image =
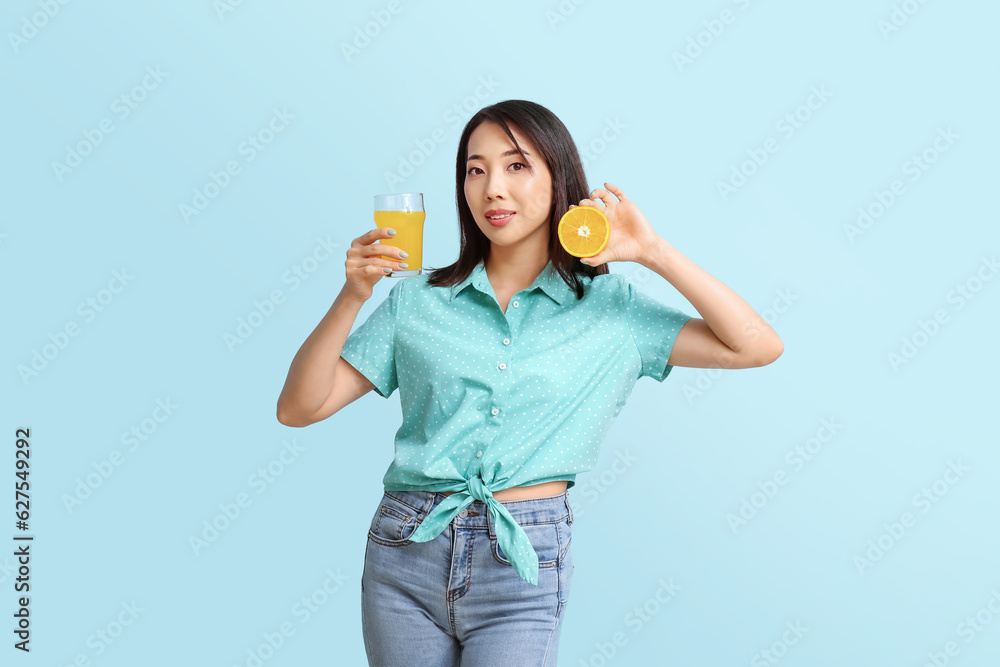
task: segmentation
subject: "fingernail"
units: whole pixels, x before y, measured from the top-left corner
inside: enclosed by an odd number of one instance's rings
[[[586,259],[582,259],[579,261],[584,264],[589,266],[592,264]]]
[[[404,269],[407,268],[408,268],[408,264],[406,263],[399,263],[399,266]]]
[[[393,229],[388,229],[387,232],[389,236],[393,236],[396,235],[396,231]]]
[[[386,273],[389,273],[393,270],[389,267],[383,267],[383,271]]]
[[[400,253],[401,257],[405,258],[408,257],[408,253],[404,251],[401,250]]]

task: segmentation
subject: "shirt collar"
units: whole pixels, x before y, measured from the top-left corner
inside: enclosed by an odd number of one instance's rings
[[[561,306],[571,290],[555,268],[550,259],[545,267],[528,289],[532,293],[536,288],[542,290]],[[484,294],[490,295],[492,291],[485,269],[484,261],[480,260],[466,279],[450,288],[449,303],[470,284]]]

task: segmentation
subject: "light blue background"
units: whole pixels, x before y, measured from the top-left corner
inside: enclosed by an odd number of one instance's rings
[[[425,266],[448,265],[457,254],[454,163],[461,128],[475,109],[507,98],[532,99],[559,115],[587,156],[588,184],[616,183],[638,204],[659,234],[767,317],[785,342],[784,355],[768,367],[735,371],[676,368],[663,386],[643,379],[605,442],[600,465],[572,489],[576,570],[560,648],[560,665],[764,665],[763,649],[779,652],[782,666],[922,665],[953,640],[959,667],[995,665],[1000,648],[1000,606],[996,335],[1000,282],[982,263],[997,254],[997,3],[984,2],[643,2],[400,3],[288,2],[246,1],[221,15],[212,3],[10,1],[3,10],[3,217],[0,223],[0,264],[4,286],[3,395],[5,534],[13,536],[14,429],[31,427],[31,655],[19,655],[6,631],[3,664],[69,665],[81,655],[93,665],[243,665],[283,623],[295,629],[264,665],[364,665],[359,590],[366,536],[400,419],[398,394],[386,402],[371,393],[324,422],[296,430],[276,422],[275,405],[292,357],[340,292],[349,242],[371,228],[373,194],[423,191],[427,208]],[[634,263],[614,263],[651,294],[694,315],[695,309],[665,280]],[[178,210],[232,159],[241,171],[188,223]],[[882,216],[852,241],[844,229],[897,178],[906,187]],[[725,199],[716,185],[772,137],[780,149]],[[726,518],[780,470],[788,481],[735,533]],[[198,554],[188,542],[243,492],[252,502]],[[13,540],[0,550],[0,604],[9,629],[15,602]],[[276,289],[284,301],[232,350],[225,337]],[[52,168],[106,118],[114,129],[68,174]],[[251,162],[239,145],[267,126],[276,108],[295,116]],[[65,498],[117,450],[122,462],[85,500],[68,509]],[[952,460],[969,468],[926,513],[912,499],[944,476]],[[398,185],[385,178],[438,129],[445,140]],[[79,327],[35,377],[18,372],[71,322]],[[824,419],[839,429],[799,471],[785,455],[821,433]],[[254,472],[276,459],[288,441],[302,449],[270,484],[254,483]],[[285,278],[316,251],[320,238],[339,246],[299,285]],[[166,73],[127,116],[114,103],[142,83],[148,68]],[[340,47],[364,30],[374,11],[392,20],[349,58]],[[110,644],[97,642],[133,601],[142,610]],[[936,161],[914,182],[906,163],[926,150]],[[888,550],[868,568],[857,565],[880,535]],[[775,124],[797,110],[805,120],[790,138]],[[692,39],[707,45],[684,67],[674,60]],[[896,540],[885,531],[907,511],[916,521]],[[132,450],[121,437],[144,422],[150,433]],[[916,356],[894,369],[905,338],[921,344]],[[359,317],[362,322],[393,285],[385,278]],[[939,128],[958,135],[945,152],[932,155]],[[949,318],[929,337],[920,328],[940,309]],[[178,406],[161,424],[152,420],[158,399]],[[112,295],[92,320],[77,305]],[[783,644],[787,622],[808,629],[794,644]],[[123,269],[132,278],[118,293],[102,292]],[[978,292],[959,309],[953,290],[965,284]],[[655,602],[662,581],[681,587],[671,600]],[[829,90],[828,100],[803,109],[813,87]],[[310,596],[321,603],[306,617],[297,605]],[[649,603],[647,620],[636,623],[633,608]],[[961,625],[981,611],[981,631]],[[884,31],[897,7],[898,30]]]

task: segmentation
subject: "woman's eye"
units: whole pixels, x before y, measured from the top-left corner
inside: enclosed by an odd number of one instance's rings
[[[522,168],[527,168],[525,164],[520,162],[516,162],[509,165],[512,167],[519,164]],[[467,175],[472,175],[473,170],[480,169],[477,167],[472,167],[467,170]],[[514,171],[519,171],[523,169],[517,169]]]

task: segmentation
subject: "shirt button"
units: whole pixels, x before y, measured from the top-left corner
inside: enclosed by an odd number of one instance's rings
[[[495,415],[496,415],[499,413],[499,409],[497,408],[493,408],[492,410],[492,414]]]
[[[463,519],[467,517],[468,513],[467,509],[464,509],[459,512],[458,517],[463,518]]]
[[[483,454],[482,450],[477,452],[477,457],[481,457]]]
[[[510,340],[509,338],[505,338],[503,342],[504,345],[508,345],[510,344]]]
[[[499,366],[499,369],[503,370],[506,368],[506,364],[505,363],[501,363]]]
[[[516,300],[514,300],[512,305],[515,307],[517,307],[519,306],[519,302]]]

